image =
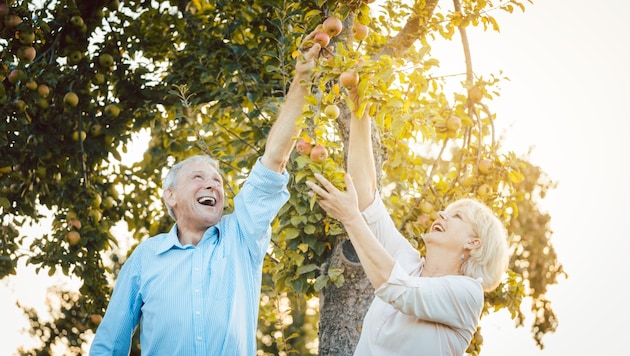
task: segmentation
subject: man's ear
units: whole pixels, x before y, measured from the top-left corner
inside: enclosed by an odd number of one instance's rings
[[[173,207],[176,205],[176,201],[175,192],[171,187],[163,192],[164,200],[168,206]]]

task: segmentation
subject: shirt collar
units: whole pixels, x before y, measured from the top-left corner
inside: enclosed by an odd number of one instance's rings
[[[180,242],[177,235],[177,224],[175,223],[164,239],[160,243],[156,249],[155,255],[159,255],[173,248],[182,249],[189,248],[192,246],[183,246]],[[215,243],[219,239],[220,235],[220,231],[218,226],[214,225],[207,229],[204,234],[201,241],[200,240],[199,245],[210,242]]]

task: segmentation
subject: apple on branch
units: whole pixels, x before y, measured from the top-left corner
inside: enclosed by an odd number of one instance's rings
[[[340,111],[339,107],[335,104],[330,104],[325,107],[324,112],[325,116],[329,119],[335,119],[340,116]]]
[[[306,156],[310,154],[312,147],[312,145],[309,139],[301,138],[297,141],[295,149],[298,154],[302,155],[306,155]]]
[[[328,153],[327,149],[323,145],[317,144],[312,148],[310,153],[310,157],[313,161],[317,163],[321,163],[325,161],[328,157]]]
[[[342,21],[338,18],[334,16],[331,16],[326,19],[323,23],[323,31],[328,34],[329,37],[333,37],[338,35],[342,31],[343,27]]]
[[[326,32],[321,31],[317,32],[316,32],[313,38],[315,42],[320,44],[321,48],[325,48],[329,43],[330,41],[330,37]]]
[[[356,41],[361,41],[368,37],[369,29],[366,25],[359,23],[361,22],[354,22],[352,29],[352,33],[353,37]]]
[[[349,89],[354,87],[358,85],[359,81],[359,74],[352,70],[347,70],[340,74],[339,79],[340,85],[344,87]]]

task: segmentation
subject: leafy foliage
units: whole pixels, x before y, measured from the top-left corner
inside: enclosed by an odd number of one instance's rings
[[[323,51],[314,82],[308,83],[311,93],[300,121],[302,137],[327,148],[329,155],[322,163],[295,152],[289,164],[291,197],[274,223],[272,243],[265,263],[259,327],[259,348],[266,353],[312,354],[317,347],[317,308],[312,305],[320,293],[341,288],[348,277],[343,265],[331,263],[332,253],[345,237],[339,223],[325,215],[307,194],[304,182],[318,171],[342,187],[350,101],[337,78],[350,69],[361,75],[360,94],[375,123],[375,154],[385,201],[401,231],[422,251],[422,236],[438,210],[460,197],[475,197],[487,203],[505,221],[512,238],[511,271],[498,289],[486,295],[485,314],[505,307],[520,326],[525,316],[520,308],[523,297],[533,297],[534,338],[541,348],[544,334],[554,331],[558,322],[544,293],[565,274],[550,242],[549,217],[536,204],[554,184],[540,169],[512,152],[503,152],[493,126],[496,119],[489,106],[504,78],[491,74],[480,77],[468,64],[458,92],[445,91],[445,78],[434,75],[440,60],[431,56],[431,41],[438,36],[449,39],[473,25],[496,31],[500,27],[493,13],[525,8],[521,2],[455,1],[451,11],[436,0],[412,2],[390,1],[377,6],[361,0],[329,1],[248,0],[239,2],[195,0],[148,1],[16,0],[0,4],[0,80],[0,155],[0,277],[16,274],[20,260],[52,275],[57,272],[82,280],[80,291],[53,291],[63,302],[52,312],[53,322],[41,322],[37,312],[25,307],[34,335],[47,335],[39,351],[44,352],[58,341],[76,349],[97,325],[89,319],[104,312],[111,289],[111,282],[128,252],[121,248],[168,229],[172,222],[161,207],[160,184],[165,166],[198,151],[210,154],[221,162],[229,199],[234,196],[262,149],[289,84],[300,38],[332,14],[343,20],[343,32],[331,40],[333,51]],[[42,219],[42,206],[55,214],[51,230],[38,237],[21,236],[21,226]],[[121,156],[138,134],[151,136],[141,161],[123,166]],[[353,41],[351,29],[354,22],[368,25],[371,34],[363,41]],[[129,228],[131,243],[113,235],[113,227],[122,222]],[[480,353],[482,338],[479,329],[468,351],[472,354]],[[325,107],[336,104],[342,113],[337,119],[326,116]],[[30,59],[27,47],[36,51],[36,57]]]

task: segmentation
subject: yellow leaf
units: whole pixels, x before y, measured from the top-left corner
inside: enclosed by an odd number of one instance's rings
[[[521,182],[524,178],[524,175],[521,173],[517,171],[510,171],[509,170],[508,175],[510,179],[513,183],[517,183]]]

